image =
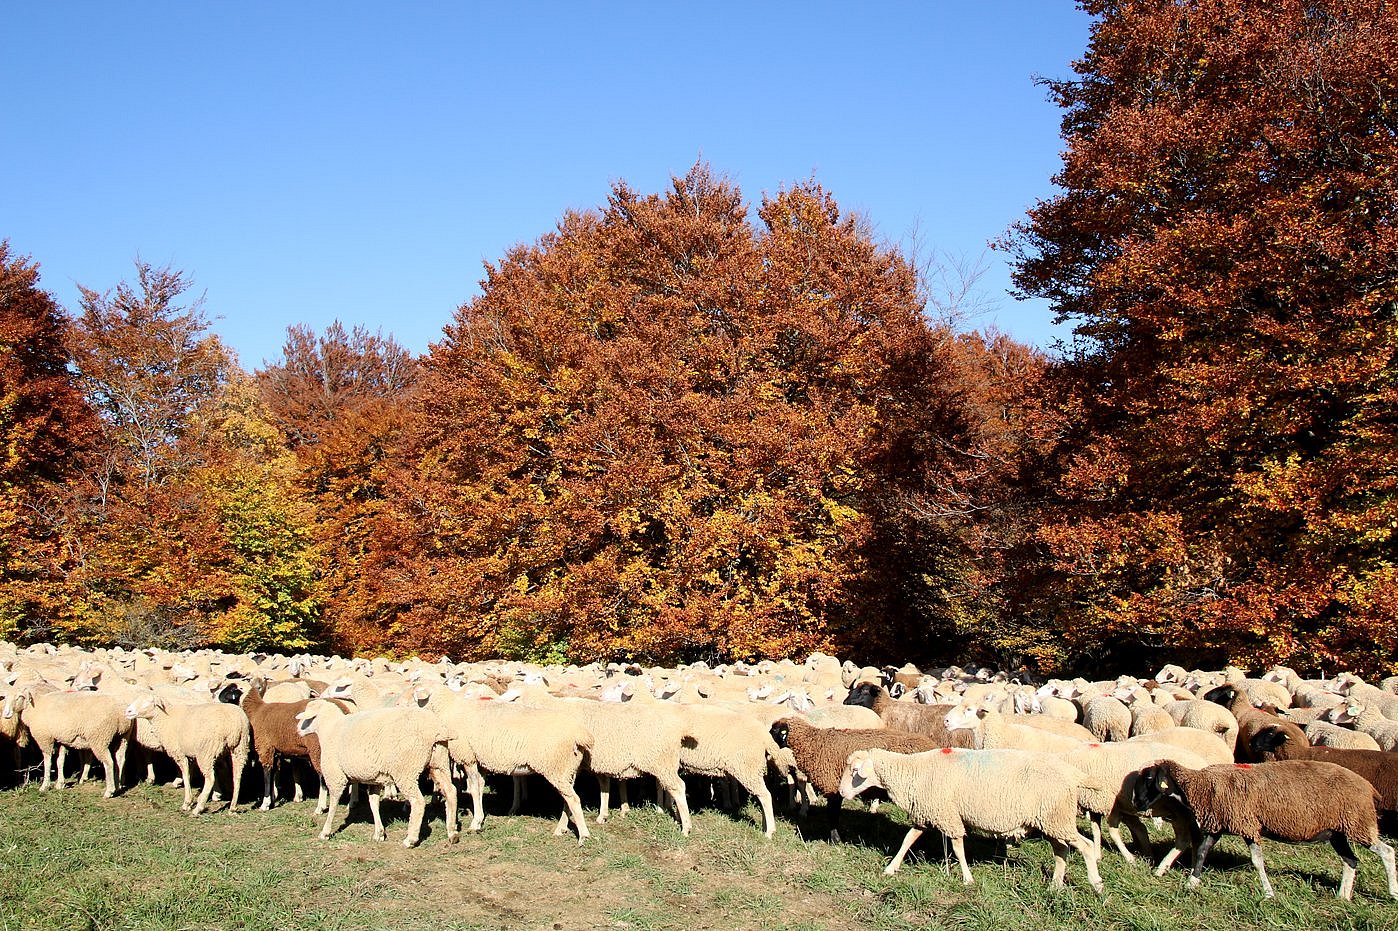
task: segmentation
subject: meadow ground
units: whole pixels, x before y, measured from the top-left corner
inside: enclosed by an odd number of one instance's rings
[[[356,808],[331,840],[319,842],[312,801],[228,816],[221,805],[195,819],[178,812],[179,790],[140,786],[106,801],[92,782],[78,788],[41,794],[32,786],[0,793],[0,929],[303,929],[307,931],[365,931],[369,929],[624,929],[634,931],[694,929],[1059,929],[1385,929],[1398,928],[1398,904],[1386,898],[1376,858],[1364,850],[1354,903],[1334,899],[1340,864],[1328,846],[1266,846],[1277,899],[1263,901],[1244,844],[1228,837],[1216,847],[1200,891],[1186,891],[1180,870],[1162,879],[1109,853],[1101,868],[1109,893],[1100,901],[1086,886],[1081,859],[1070,859],[1067,890],[1046,888],[1051,859],[1047,843],[1036,838],[1008,848],[988,841],[969,844],[977,884],[967,889],[935,836],[923,837],[899,874],[889,879],[880,872],[906,829],[902,813],[890,806],[871,816],[860,803],[847,803],[845,845],[802,840],[801,829],[822,838],[823,813],[815,809],[805,825],[780,815],[777,838],[763,840],[753,805],[734,815],[710,808],[697,811],[692,838],[684,839],[671,819],[649,805],[599,827],[583,847],[552,834],[553,821],[541,787],[536,813],[503,818],[507,797],[491,795],[484,831],[447,847],[439,806],[430,807],[423,845],[410,851],[400,845],[407,809],[385,802],[391,842],[373,843],[367,807]]]

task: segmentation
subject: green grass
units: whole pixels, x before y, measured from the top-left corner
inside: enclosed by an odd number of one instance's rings
[[[672,819],[648,806],[593,829],[593,837],[580,849],[571,838],[552,837],[552,803],[540,788],[537,813],[508,819],[500,813],[507,799],[491,795],[485,830],[447,847],[439,808],[430,808],[422,847],[402,849],[405,808],[385,802],[391,842],[374,843],[366,809],[358,807],[331,840],[321,842],[311,802],[228,816],[221,807],[194,819],[179,813],[177,789],[140,787],[105,801],[94,783],[43,795],[31,787],[0,792],[0,929],[305,929],[309,931],[367,931],[371,929],[617,929],[651,931],[710,928],[817,929],[1131,929],[1390,929],[1398,926],[1398,904],[1386,899],[1377,860],[1364,850],[1354,903],[1334,899],[1340,864],[1328,846],[1265,848],[1277,898],[1263,901],[1244,844],[1231,837],[1217,845],[1199,891],[1186,890],[1181,870],[1160,879],[1110,853],[1101,864],[1109,895],[1100,900],[1087,889],[1081,860],[1070,858],[1067,890],[1047,888],[1052,855],[1041,839],[1010,847],[977,838],[968,844],[976,885],[966,888],[934,835],[923,838],[895,878],[880,873],[906,828],[902,813],[890,806],[875,816],[848,802],[841,845],[800,838],[823,836],[824,812],[814,811],[808,825],[780,818],[777,838],[763,840],[753,805],[735,816],[706,808],[695,812],[693,836],[682,839]]]

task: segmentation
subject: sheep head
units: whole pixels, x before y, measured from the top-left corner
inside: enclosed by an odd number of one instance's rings
[[[773,741],[781,748],[787,748],[789,745],[789,723],[787,719],[780,719],[772,724],[769,730]]]
[[[1252,738],[1249,745],[1253,755],[1260,759],[1269,759],[1289,741],[1290,735],[1282,728],[1273,726],[1260,729]]]
[[[166,706],[162,698],[156,694],[135,699],[125,710],[125,717],[130,720],[143,719],[150,719],[166,711]]]
[[[857,705],[873,709],[881,686],[866,682],[853,685],[842,704],[849,705]]]
[[[839,791],[842,798],[851,799],[870,788],[884,788],[874,768],[872,752],[868,750],[858,750],[849,756],[840,780]]]

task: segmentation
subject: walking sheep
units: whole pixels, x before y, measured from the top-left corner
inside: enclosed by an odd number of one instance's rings
[[[1054,851],[1053,886],[1063,886],[1068,847],[1075,849],[1083,856],[1090,885],[1101,895],[1104,887],[1097,869],[1098,858],[1088,840],[1078,833],[1076,820],[1083,775],[1067,763],[1040,754],[1016,750],[965,750],[946,748],[907,756],[876,749],[855,751],[849,758],[841,779],[840,794],[849,799],[871,788],[884,788],[893,802],[906,811],[913,825],[884,873],[889,876],[896,872],[909,849],[928,827],[937,829],[951,841],[966,885],[974,881],[965,855],[964,840],[967,832],[1020,839],[1033,829],[1047,837]]]
[[[133,720],[149,720],[154,724],[163,747],[180,768],[184,798],[180,810],[199,815],[213,790],[216,762],[227,757],[232,765],[232,790],[228,810],[231,815],[236,811],[242,776],[250,750],[251,736],[248,718],[239,707],[217,702],[183,705],[165,702],[159,695],[152,694],[135,700],[125,709],[126,718]],[[191,809],[192,794],[189,761],[195,760],[205,782],[197,800]]]
[[[1338,896],[1351,900],[1357,862],[1350,843],[1355,840],[1377,853],[1384,866],[1391,897],[1398,899],[1394,849],[1379,838],[1374,787],[1357,774],[1332,763],[1305,761],[1218,765],[1195,771],[1169,761],[1145,769],[1138,775],[1132,801],[1138,812],[1156,811],[1172,821],[1183,821],[1191,837],[1193,860],[1189,884],[1196,888],[1209,852],[1224,832],[1244,837],[1248,844],[1265,898],[1273,895],[1260,845],[1263,836],[1294,843],[1328,840],[1344,863]],[[1166,870],[1180,851],[1178,845],[1162,862],[1157,874]]]
[[[120,760],[124,759],[127,743],[133,732],[133,724],[123,715],[121,705],[108,696],[92,692],[37,692],[33,686],[11,695],[0,712],[0,718],[17,718],[42,753],[44,770],[40,790],[46,792],[53,784],[50,780],[55,748],[60,748],[56,786],[62,789],[64,782],[62,747],[90,751],[104,766],[105,784],[104,798],[115,796]]]
[[[374,839],[387,840],[380,812],[380,798],[385,784],[391,782],[408,799],[410,810],[408,829],[403,845],[410,848],[418,845],[426,802],[418,784],[423,771],[427,770],[445,801],[448,844],[458,842],[456,789],[451,781],[450,758],[447,750],[448,732],[439,719],[430,712],[416,708],[383,708],[346,715],[337,704],[314,699],[298,717],[298,729],[302,735],[314,734],[319,738],[321,771],[328,789],[329,809],[320,837],[323,841],[330,836],[339,797],[350,781],[371,786],[368,799],[375,825]]]

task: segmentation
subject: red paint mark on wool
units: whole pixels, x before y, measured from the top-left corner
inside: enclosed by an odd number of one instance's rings
[[[952,748],[942,748],[941,753],[950,755],[954,752]]]
[[[1253,764],[1245,763],[1234,763],[1235,768],[1244,769],[1249,769],[1253,768]]]
[[[1089,743],[1088,746],[1092,748],[1100,748],[1102,745],[1099,743]]]

